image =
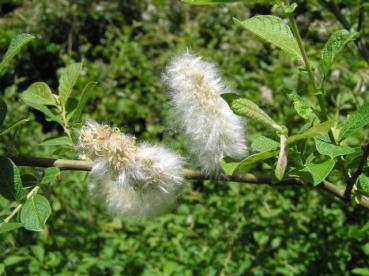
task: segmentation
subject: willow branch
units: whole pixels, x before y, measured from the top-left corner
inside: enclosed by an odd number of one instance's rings
[[[369,143],[362,146],[363,153],[358,167],[352,176],[347,185],[344,194],[344,196],[348,201],[351,197],[351,193],[354,185],[356,181],[360,175],[363,171],[364,167],[369,155]]]
[[[269,185],[275,187],[287,187],[291,186],[306,187],[313,187],[313,185],[307,185],[297,179],[287,179],[276,183],[271,176],[260,176],[249,173],[241,173],[230,176],[225,176],[215,177],[204,175],[200,171],[189,169],[184,169],[183,174],[186,179],[193,180],[204,180],[227,181],[251,184],[260,184]],[[91,161],[75,160],[57,159],[21,156],[12,157],[11,158],[16,165],[20,166],[41,167],[45,168],[50,167],[56,167],[62,170],[67,170],[90,171],[93,164]],[[345,200],[345,190],[327,181],[325,181],[316,186],[317,187],[329,193],[342,200]],[[369,199],[362,197],[359,204],[363,207],[369,209]]]

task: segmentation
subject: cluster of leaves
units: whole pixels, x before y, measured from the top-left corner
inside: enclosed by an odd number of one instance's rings
[[[361,79],[362,63],[355,57],[353,43],[339,56],[330,54],[338,51],[319,45],[327,40],[326,36],[306,37],[309,55],[315,60],[338,60],[335,66],[342,73],[338,82],[331,82],[330,63],[325,69],[313,63],[320,86],[325,88],[332,116],[328,122],[319,122],[319,110],[312,97],[306,97],[312,89],[306,85],[306,70],[272,48],[292,48],[291,57],[302,58],[296,43],[272,42],[274,31],[262,29],[262,20],[286,24],[275,18],[252,16],[256,13],[265,13],[265,7],[248,9],[241,3],[228,6],[193,7],[178,2],[148,1],[146,5],[130,3],[128,10],[119,6],[118,1],[84,1],[84,5],[71,1],[63,1],[64,8],[43,2],[22,4],[16,14],[8,16],[9,22],[15,22],[11,28],[0,28],[3,37],[10,37],[24,28],[38,37],[9,69],[2,87],[8,108],[5,126],[9,127],[29,114],[27,123],[4,134],[3,145],[12,144],[21,154],[75,158],[69,147],[71,140],[64,128],[72,130],[80,122],[77,110],[85,92],[88,100],[81,118],[92,118],[121,126],[145,139],[162,140],[179,150],[183,147],[183,138],[163,127],[168,117],[165,92],[160,83],[160,68],[184,45],[219,63],[225,76],[240,94],[229,98],[229,105],[239,114],[251,118],[248,128],[253,154],[242,162],[225,160],[223,164],[235,169],[270,174],[277,166],[282,133],[288,145],[288,166],[284,177],[294,174],[308,183],[318,183],[330,173],[329,179],[343,185],[338,169],[330,169],[342,156],[346,156],[346,167],[355,169],[361,154],[358,146],[367,134],[366,130],[357,131],[366,125],[365,107],[366,93],[353,98],[352,91]],[[53,213],[43,231],[33,235],[22,229],[5,233],[1,243],[0,274],[69,274],[123,274],[166,275],[217,274],[330,274],[346,275],[352,272],[365,275],[369,240],[367,211],[345,205],[323,194],[305,189],[281,189],[232,183],[224,186],[210,181],[193,183],[174,212],[152,221],[134,222],[108,216],[87,192],[84,172],[63,172],[21,168],[23,197],[17,202],[0,197],[1,218],[6,218],[20,204],[27,204],[27,193],[35,187],[48,198]],[[62,77],[66,71],[80,71],[80,64],[73,64],[73,59],[79,61],[84,57],[84,69],[69,98],[61,104]],[[250,32],[270,42],[271,47],[261,43],[230,21],[233,17],[250,16],[254,24],[245,23]],[[341,49],[354,34],[339,30],[337,49]],[[268,86],[274,99],[268,102],[260,96],[260,86]],[[301,18],[301,27],[313,34],[320,34],[320,27],[314,29],[312,22],[304,23]],[[362,173],[356,187],[365,194],[368,182]],[[315,1],[308,1],[307,6],[315,11],[314,15],[305,9],[307,18],[314,18],[318,10]],[[60,71],[59,78],[53,75],[61,60],[71,65]],[[339,145],[332,144],[327,134],[332,126]],[[332,19],[326,19],[330,33],[339,28]],[[44,83],[32,84],[40,79],[59,89],[55,92]],[[66,35],[70,29],[73,43],[69,50]],[[61,22],[66,31],[52,32]],[[90,80],[100,82],[91,93],[92,84],[87,85]],[[97,40],[87,29],[98,30]],[[63,182],[56,186],[56,176],[61,177]],[[36,175],[32,185],[26,182]],[[9,42],[3,38],[1,48]],[[31,18],[24,23],[21,18]],[[13,221],[23,221],[20,216]],[[324,48],[330,49],[323,56]],[[287,28],[288,38],[292,32]],[[37,70],[30,64],[37,64]]]
[[[19,169],[9,157],[4,156],[0,156],[0,176],[1,180],[0,193],[3,197],[11,202],[18,204],[14,209],[12,213],[0,223],[0,233],[4,233],[18,228],[23,227],[29,230],[38,231],[42,230],[47,219],[51,215],[51,210],[49,202],[44,196],[37,194],[39,188],[37,185],[37,180],[33,175],[29,174],[21,175]],[[3,57],[0,66],[0,72],[12,59],[19,52],[22,47],[35,38],[31,35],[27,34],[20,34],[13,39],[10,44],[8,50]],[[15,130],[22,124],[26,123],[29,119],[23,119],[13,124],[12,124],[0,133],[0,137]],[[0,127],[2,127],[7,114],[7,104],[2,100],[0,100]],[[11,218],[19,212],[20,210],[20,222],[10,222]]]
[[[40,143],[41,146],[58,146],[56,152],[63,150],[71,150],[76,141],[71,128],[78,126],[81,119],[82,111],[88,100],[91,94],[91,89],[96,83],[92,82],[88,83],[83,90],[78,100],[71,97],[72,91],[81,72],[82,68],[82,63],[74,63],[61,70],[58,90],[58,94],[54,94],[46,83],[42,82],[38,82],[34,83],[22,94],[21,98],[25,104],[43,113],[47,121],[54,121],[62,126],[66,135],[49,138]],[[0,188],[0,194],[7,200],[16,202],[18,204],[5,220],[0,225],[0,234],[23,226],[26,230],[38,231],[42,231],[48,218],[51,213],[51,208],[48,200],[43,196],[37,194],[39,188],[37,178],[30,174],[21,175],[19,169],[9,157],[4,156],[0,156],[0,177],[2,180]],[[20,34],[13,39],[10,44],[8,50],[5,54],[0,65],[0,72],[20,50],[25,45],[35,38],[31,35],[27,34]],[[1,132],[0,136],[16,131],[21,125],[29,121],[29,119],[23,119],[14,123]],[[51,168],[46,170],[40,183],[53,179],[59,172],[57,168]],[[7,114],[7,104],[2,100],[0,100],[0,127],[2,126]],[[9,221],[20,211],[20,223],[13,223]]]
[[[337,138],[339,143],[362,128],[369,124],[369,118],[368,114],[369,103],[365,103],[355,112],[339,124],[333,119],[320,123],[324,115],[314,110],[314,106],[309,106],[295,90],[288,95],[292,99],[296,113],[306,121],[306,125],[302,127],[303,132],[291,136],[287,138],[288,130],[286,126],[281,126],[253,102],[235,94],[225,94],[224,97],[236,114],[256,120],[263,124],[276,130],[276,134],[287,139],[281,139],[281,144],[265,136],[257,137],[252,144],[252,149],[257,152],[238,162],[228,158],[224,160],[223,166],[229,174],[240,171],[247,171],[250,165],[277,156],[280,147],[278,160],[275,170],[275,175],[278,180],[282,180],[287,166],[287,143],[290,148],[290,154],[294,156],[296,164],[290,163],[288,175],[292,176],[296,175],[306,183],[317,185],[329,176],[336,163],[335,158],[353,155],[360,158],[361,152],[359,148],[337,144],[335,139],[326,134],[331,131],[332,127],[337,125],[336,129],[338,133]],[[244,21],[233,19],[236,23],[257,36],[281,49],[292,56],[303,61],[303,54],[289,26],[279,17],[268,15],[258,15]],[[356,38],[359,33],[351,33],[345,30],[340,30],[333,33],[323,48],[320,55],[319,70],[321,77],[321,82],[314,94],[323,93],[325,82],[337,55],[341,52],[345,45]],[[311,152],[293,147],[294,143],[314,137],[316,152]],[[358,161],[351,158],[341,170]],[[285,9],[291,12],[291,6]],[[359,189],[365,187],[360,184]],[[363,173],[362,177],[367,177]],[[368,193],[361,190],[360,192]]]

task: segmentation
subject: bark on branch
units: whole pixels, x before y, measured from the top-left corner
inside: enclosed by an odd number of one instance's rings
[[[275,183],[273,178],[269,176],[259,176],[254,174],[246,173],[223,177],[210,177],[203,174],[199,171],[190,169],[184,169],[183,173],[186,179],[193,180],[204,180],[227,181],[251,184],[263,184],[275,187],[287,187],[291,186],[306,187],[313,187],[313,185],[304,184],[299,179],[288,179]],[[75,160],[57,159],[21,156],[10,157],[16,165],[20,166],[41,167],[47,168],[48,167],[56,167],[62,170],[69,170],[90,171],[93,163],[91,161]],[[329,193],[340,199],[345,201],[345,190],[327,181],[324,181],[315,187],[317,187]],[[369,199],[362,197],[359,204],[363,207],[369,209]]]

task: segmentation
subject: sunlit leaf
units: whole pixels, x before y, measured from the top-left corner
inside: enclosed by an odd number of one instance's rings
[[[356,131],[357,131],[362,128],[368,124],[369,124],[369,102],[363,104],[356,112],[355,112],[348,117],[340,126],[339,139],[340,141],[349,136]]]
[[[299,96],[295,91],[291,91],[288,95],[289,97],[293,102],[294,107],[296,111],[298,114],[299,115],[306,120],[307,119],[311,118],[314,114],[312,110],[302,97]]]
[[[21,98],[27,105],[37,104],[40,105],[51,105],[55,106],[56,104],[56,100],[51,91],[51,90],[47,84],[43,82],[36,82],[31,85],[26,91],[22,93]]]
[[[314,160],[310,163],[306,164],[305,167],[299,170],[295,173],[299,176],[307,183],[312,183],[310,184],[316,185],[320,184],[330,173],[334,167],[335,163],[335,161],[331,159],[327,159],[329,160]]]
[[[49,138],[45,140],[38,145],[42,146],[71,146],[73,145],[69,137],[65,136],[59,136],[61,137],[57,137]]]
[[[74,63],[69,65],[61,70],[61,76],[59,80],[59,89],[58,87],[60,102],[64,105],[65,105],[71,94],[72,90],[76,83],[78,78],[80,75],[82,68],[82,63]]]
[[[2,71],[4,67],[8,64],[21,49],[21,48],[27,44],[35,38],[34,36],[26,33],[22,33],[14,37],[11,41],[7,51],[3,57],[3,58],[0,64],[0,72]]]
[[[90,98],[92,94],[93,90],[93,89],[97,84],[97,82],[89,82],[85,87],[82,92],[81,98],[79,100],[77,108],[73,116],[74,118],[73,122],[80,122],[82,114],[83,109]]]
[[[4,135],[15,129],[24,124],[28,122],[29,120],[30,119],[27,118],[19,120],[11,125],[7,128],[3,130],[0,134],[0,136],[3,135]]]
[[[46,222],[51,213],[51,208],[49,203],[47,199],[43,196],[37,194],[30,197],[26,202],[22,208],[20,216],[21,221],[26,229],[33,231],[42,231],[44,228]]]
[[[239,165],[240,162],[231,158],[227,157],[226,157],[220,161],[220,164],[224,172],[228,175],[232,175],[236,169]]]
[[[243,98],[236,94],[232,93],[222,94],[223,99],[227,102],[235,114],[253,119],[279,130],[282,128],[266,113],[255,103],[245,98]]]
[[[283,50],[283,51],[296,58],[302,59],[301,53],[297,42],[291,31],[290,27],[280,18],[275,16],[269,15],[258,15],[243,21],[233,18],[234,22],[238,24],[247,30],[266,41],[274,45]]]
[[[244,168],[255,163],[268,159],[274,157],[278,155],[278,151],[276,150],[272,151],[270,151],[266,152],[258,153],[251,155],[242,160],[239,165],[238,168]]]
[[[337,31],[332,34],[321,52],[321,59],[320,63],[321,73],[322,73],[324,77],[326,77],[335,60],[336,56],[340,53],[347,43],[354,40],[358,37],[359,33],[355,32],[350,32],[346,30],[341,30]]]
[[[315,125],[303,133],[294,135],[289,137],[288,139],[288,143],[293,143],[299,140],[311,138],[316,136],[321,133],[325,133],[329,131],[332,127],[334,123],[334,121],[330,120],[316,125]]]
[[[0,226],[0,234],[1,234],[17,229],[22,227],[24,225],[21,223],[1,223]]]
[[[350,154],[356,152],[355,148],[353,148],[348,146],[344,146],[336,145],[332,144],[328,136],[326,135],[318,135],[318,136],[314,138],[317,150],[320,154],[329,156],[332,158],[336,158],[334,157]]]
[[[254,151],[263,152],[274,150],[279,148],[279,143],[276,141],[264,136],[259,136],[252,142],[251,147]]]

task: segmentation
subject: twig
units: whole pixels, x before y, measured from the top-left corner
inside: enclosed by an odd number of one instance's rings
[[[344,197],[346,200],[350,200],[353,187],[356,181],[360,175],[363,171],[365,164],[365,163],[369,156],[369,143],[362,146],[363,154],[358,167],[355,172],[350,179],[348,183],[344,192]]]
[[[363,1],[361,0],[360,3],[359,13],[358,20],[357,31],[360,32],[362,27],[362,25],[364,18],[364,13],[365,13],[363,5]]]
[[[204,180],[227,181],[251,184],[259,184],[270,185],[274,187],[287,187],[291,186],[302,187],[312,187],[314,186],[305,184],[298,179],[293,178],[284,180],[279,182],[274,182],[273,178],[269,176],[258,176],[254,174],[247,173],[245,174],[241,173],[230,176],[216,177],[208,176],[203,174],[199,171],[190,169],[184,169],[183,174],[186,179],[195,180]],[[44,167],[56,167],[62,170],[72,170],[87,171],[91,170],[93,162],[89,161],[56,159],[33,157],[18,156],[16,157],[10,157],[13,161],[13,162],[19,166]],[[338,198],[345,201],[344,190],[341,188],[327,181],[324,181],[316,187],[326,191]],[[369,200],[363,196],[359,204],[365,208],[369,209]]]

